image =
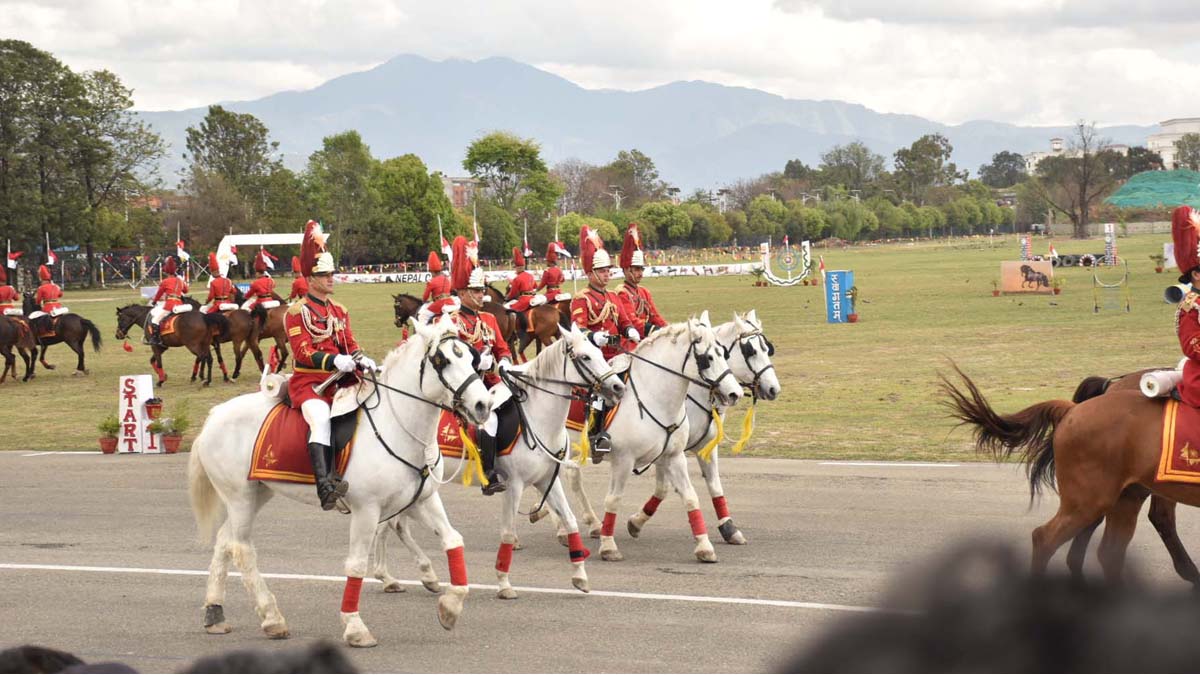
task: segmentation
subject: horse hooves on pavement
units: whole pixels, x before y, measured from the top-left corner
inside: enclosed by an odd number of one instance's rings
[[[290,632],[285,623],[277,623],[263,626],[263,630],[270,639],[286,639],[290,638]]]
[[[219,635],[231,633],[232,627],[228,624],[223,622],[215,625],[205,627],[205,631],[210,634]]]
[[[499,599],[508,600],[517,599],[518,595],[511,587],[506,587],[498,589],[497,596]]]
[[[398,581],[393,581],[384,585],[383,590],[386,593],[401,593],[406,592],[406,588]]]
[[[585,578],[572,578],[572,583],[575,588],[585,593],[590,593],[590,587],[589,580]]]
[[[568,547],[569,545],[568,535],[564,533],[556,534],[557,541],[564,547]]]
[[[623,554],[618,550],[602,550],[600,554],[603,561],[618,562],[624,560]]]
[[[439,594],[442,590],[439,582],[436,579],[431,581],[422,580],[422,584],[425,589],[435,594]]]
[[[696,557],[700,562],[707,563],[714,563],[718,562],[715,551],[709,550],[701,550],[695,552]]]
[[[349,646],[357,648],[369,648],[377,646],[378,644],[377,640],[368,632],[364,633],[356,634],[346,637],[346,641]]]
[[[627,522],[627,529],[631,537],[636,539],[640,536],[641,527],[635,523],[635,522],[631,517]]]

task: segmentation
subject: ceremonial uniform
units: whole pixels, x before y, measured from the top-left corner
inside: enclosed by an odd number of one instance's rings
[[[425,321],[441,314],[444,308],[449,307],[456,308],[458,300],[451,294],[452,286],[450,277],[443,273],[443,266],[436,252],[431,251],[428,258],[427,267],[432,276],[425,286],[422,299],[427,304],[421,315],[425,317]]]
[[[663,328],[667,323],[660,315],[653,301],[650,291],[640,285],[640,278],[644,265],[644,255],[640,245],[640,235],[636,223],[629,223],[620,258],[620,264],[625,274],[625,282],[617,289],[617,295],[623,308],[642,336],[647,335],[651,328]]]
[[[531,274],[525,269],[521,269],[510,282],[506,295],[504,305],[506,309],[519,313],[524,313],[530,307],[530,302],[536,294],[536,282]],[[525,268],[526,262],[519,248],[513,248],[513,262],[515,268]]]
[[[21,299],[15,288],[7,284],[7,273],[3,266],[0,266],[0,316],[21,316],[23,313],[21,303]]]
[[[512,354],[500,331],[497,321],[492,313],[481,311],[477,311],[462,306],[454,316],[459,328],[459,337],[473,347],[481,354],[490,353],[496,365],[505,360],[512,361]],[[488,370],[482,374],[483,381],[489,389],[500,383],[501,379],[494,370]]]
[[[610,336],[627,336],[630,330],[637,331],[636,327],[625,310],[616,294],[603,289],[599,289],[589,285],[587,290],[573,299],[571,303],[571,318],[573,322],[589,333],[598,333],[602,331]],[[617,346],[606,343],[600,347],[605,358],[610,360],[620,352]]]
[[[1200,407],[1200,294],[1194,288],[1186,293],[1176,312],[1176,331],[1183,353],[1187,358],[1182,371],[1183,377],[1177,387],[1180,400],[1189,406]],[[1200,265],[1200,214],[1189,206],[1179,206],[1172,214],[1172,232],[1175,248],[1175,258],[1181,272],[1180,283],[1191,284],[1191,272]]]
[[[46,316],[55,316],[68,312],[59,301],[63,296],[62,289],[52,281],[51,271],[43,264],[39,269],[39,276],[41,283],[35,293],[34,299],[41,309],[28,315],[30,319],[36,319]]]
[[[323,302],[309,295],[289,308],[284,323],[294,360],[293,367],[294,373],[288,382],[292,408],[299,408],[309,399],[320,398],[331,405],[336,388],[330,386],[318,397],[313,388],[323,382],[335,371],[334,358],[340,354],[356,356],[361,352],[351,330],[348,313],[345,307],[332,300]],[[357,385],[357,377],[351,373],[337,381],[337,388]]]
[[[161,322],[168,314],[179,313],[190,310],[190,306],[182,302],[182,296],[188,292],[188,286],[183,279],[175,275],[177,269],[174,258],[168,257],[163,266],[163,272],[165,276],[160,282],[156,293],[150,303],[152,307],[149,314],[149,330],[145,332],[145,343],[161,346],[161,337],[160,332]]]
[[[536,290],[543,291],[549,301],[554,301],[557,294],[561,292],[561,287],[565,279],[562,269],[556,266],[549,266],[542,274]]]
[[[249,289],[247,302],[243,303],[242,309],[251,310],[255,305],[262,305],[268,309],[278,305],[278,301],[274,300],[275,283],[274,279],[264,273],[264,276],[259,277],[252,282]]]
[[[293,256],[292,261],[292,270],[295,275],[288,298],[289,301],[293,300],[302,299],[308,294],[308,280],[303,276],[299,258],[298,256]]]
[[[238,305],[234,304],[235,290],[233,282],[222,276],[215,254],[209,253],[209,269],[212,277],[208,287],[208,293],[203,310],[207,313],[211,313],[236,309]]]

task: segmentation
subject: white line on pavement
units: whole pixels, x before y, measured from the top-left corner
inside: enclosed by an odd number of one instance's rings
[[[21,457],[37,457],[51,455],[83,455],[102,454],[101,451],[44,451],[42,452],[36,452],[24,454]]]
[[[960,464],[948,463],[930,463],[908,462],[881,462],[859,461],[823,461],[819,465],[834,466],[856,466],[879,467],[916,468],[952,468],[961,466]]]
[[[732,597],[684,595],[593,590],[591,596],[665,601],[745,605],[867,613],[909,613],[899,610],[890,610],[881,608],[812,602]],[[201,570],[38,564],[0,563],[0,569],[74,572],[148,574],[183,576],[207,576],[209,571]],[[345,582],[345,577],[322,575],[275,573],[261,573],[262,577],[271,579]],[[527,587],[514,587],[516,591],[564,595],[579,595],[581,591],[552,588]],[[487,584],[469,584],[472,589],[497,590],[499,586]],[[400,580],[401,584],[408,586],[422,586],[421,582],[413,580]],[[375,579],[363,579],[368,583],[380,583]],[[230,571],[230,576],[241,576],[236,572]]]

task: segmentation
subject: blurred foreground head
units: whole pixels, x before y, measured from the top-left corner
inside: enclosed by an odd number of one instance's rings
[[[788,672],[1194,672],[1200,662],[1200,601],[1186,588],[1149,590],[1138,586],[1081,588],[1062,575],[1033,579],[1028,576],[1028,560],[1006,545],[972,544],[956,548],[915,578],[902,578],[884,606],[914,608],[915,614],[868,614],[847,619],[781,668]]]

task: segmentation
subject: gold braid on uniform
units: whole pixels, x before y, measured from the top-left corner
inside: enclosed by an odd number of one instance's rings
[[[615,320],[618,314],[617,308],[612,302],[608,300],[607,294],[602,296],[604,299],[604,305],[598,313],[593,314],[591,309],[592,303],[586,302],[588,314],[588,325],[595,325],[605,322],[611,319]]]
[[[460,313],[458,316],[458,322],[460,329],[460,337],[469,344],[475,344],[482,340],[485,344],[494,344],[495,340],[494,331],[482,319],[477,313],[474,326],[468,334],[466,324]]]
[[[312,342],[315,344],[330,339],[338,323],[336,317],[330,316],[326,316],[326,326],[323,328],[319,328],[314,324],[312,312],[306,304],[301,306],[301,316],[303,324],[306,330],[312,337]]]

